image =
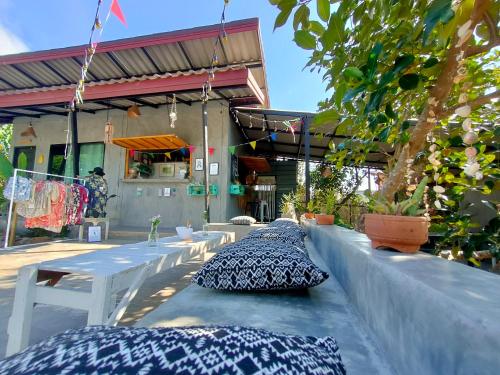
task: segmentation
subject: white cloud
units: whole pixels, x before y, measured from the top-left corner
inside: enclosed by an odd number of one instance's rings
[[[25,52],[29,50],[26,44],[19,38],[14,34],[9,31],[4,27],[0,24],[0,55],[12,54],[16,53]]]

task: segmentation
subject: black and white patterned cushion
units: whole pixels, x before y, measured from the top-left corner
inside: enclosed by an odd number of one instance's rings
[[[239,225],[250,225],[255,223],[256,221],[256,219],[252,217],[248,216],[238,216],[229,220],[232,224]]]
[[[290,219],[277,219],[269,224],[268,227],[271,228],[283,228],[298,231],[296,232],[300,233],[303,238],[307,235],[304,229],[295,221]]]
[[[253,239],[241,241],[227,245],[216,255],[203,265],[201,269],[194,275],[192,282],[204,287],[221,290],[242,291],[261,291],[294,289],[314,287],[328,278],[328,274],[317,267],[301,249],[289,244],[273,241]]]
[[[264,240],[277,241],[293,245],[302,249],[300,250],[306,251],[305,248],[304,238],[301,232],[296,230],[295,228],[275,227],[266,227],[250,232],[249,234],[242,238],[242,240],[252,240],[257,239]]]
[[[144,328],[92,326],[77,330],[72,330],[50,338],[0,362],[0,374],[160,374],[333,374],[338,375],[346,373],[336,341],[333,337],[316,338],[272,333],[264,330],[231,326],[186,327],[172,328]]]

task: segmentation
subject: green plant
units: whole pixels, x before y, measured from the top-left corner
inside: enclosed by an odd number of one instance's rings
[[[414,216],[420,216],[425,213],[425,209],[419,209],[423,201],[426,186],[428,182],[428,177],[426,176],[421,181],[410,198],[399,202],[390,202],[383,196],[379,196],[373,203],[371,208],[373,212],[381,214],[391,215]]]
[[[335,189],[331,188],[330,189],[326,189],[319,192],[316,197],[316,201],[319,208],[322,214],[332,215],[335,214],[340,195]]]
[[[291,192],[283,195],[280,202],[280,211],[282,215],[295,215],[295,205],[296,197],[295,199],[295,194],[293,191]]]
[[[132,165],[132,168],[136,170],[143,176],[150,176],[152,172],[151,167],[146,164],[139,162],[137,162]]]

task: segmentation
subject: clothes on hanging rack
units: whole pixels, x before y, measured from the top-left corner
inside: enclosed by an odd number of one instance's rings
[[[88,189],[82,185],[76,183],[68,185],[58,181],[48,181],[44,180],[35,182],[29,179],[25,179],[30,181],[31,187],[28,200],[21,200],[17,201],[16,212],[25,218],[25,228],[40,228],[57,233],[61,232],[63,226],[68,225],[77,225],[81,224],[88,201],[89,193]],[[22,186],[28,186],[27,181],[22,181]],[[23,191],[22,199],[29,195]],[[17,191],[14,196],[18,196]]]
[[[33,185],[33,180],[17,175],[14,182],[14,177],[10,177],[5,188],[3,192],[4,197],[9,200],[11,199],[12,191],[15,184],[14,200],[15,202],[26,201],[30,199]]]

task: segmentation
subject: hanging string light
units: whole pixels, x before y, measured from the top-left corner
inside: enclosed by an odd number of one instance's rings
[[[105,129],[104,144],[111,144],[113,139],[114,128],[112,123],[109,118],[109,114],[110,110],[108,106],[107,114],[107,118],[106,120]]]

